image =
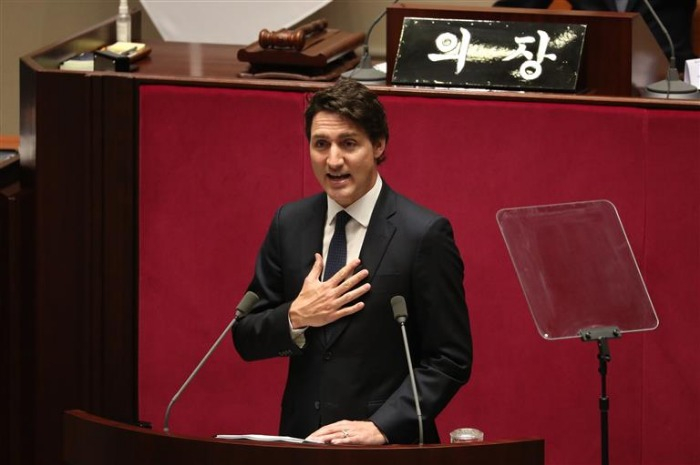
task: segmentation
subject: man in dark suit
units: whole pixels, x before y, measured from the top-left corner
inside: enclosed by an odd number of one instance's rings
[[[236,349],[245,360],[290,356],[288,375],[282,402],[280,434],[338,444],[415,443],[418,439],[418,423],[400,328],[394,319],[390,300],[399,295],[405,298],[410,316],[406,324],[421,404],[426,443],[440,442],[434,419],[470,376],[472,357],[471,335],[463,287],[463,265],[449,221],[394,192],[379,176],[377,167],[384,159],[389,134],[383,107],[375,95],[356,81],[342,79],[332,87],[319,91],[311,97],[305,116],[313,171],[324,192],[283,206],[276,213],[260,251],[250,289],[262,297],[249,315],[240,320],[233,330]],[[333,271],[339,236],[345,236],[340,271]]]
[[[682,73],[686,59],[696,58],[692,46],[692,23],[693,15],[696,5],[696,0],[649,0],[650,4],[667,30],[672,39],[675,51],[677,67]],[[671,57],[671,49],[667,38],[652,14],[646,7],[643,0],[568,0],[574,10],[612,11],[639,12],[642,16],[667,57]],[[537,8],[548,8],[553,0],[500,0],[495,2],[493,6],[506,7]]]

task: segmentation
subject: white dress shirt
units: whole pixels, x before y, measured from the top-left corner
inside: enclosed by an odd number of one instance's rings
[[[383,184],[381,178],[378,176],[374,186],[363,196],[344,210],[348,213],[351,218],[346,225],[347,257],[348,262],[359,257],[361,249],[371,217],[372,213],[377,201]],[[327,216],[324,229],[324,233],[322,254],[324,258],[324,268],[330,244],[335,228],[335,221],[336,215],[344,208],[327,196],[328,207],[327,210]],[[329,278],[324,275],[324,280]]]
[[[347,261],[358,258],[362,247],[373,211],[378,199],[383,183],[379,174],[374,186],[363,196],[348,207],[344,209],[351,217],[346,226],[347,254]],[[335,217],[344,208],[328,196],[327,215],[324,228],[323,244],[322,253],[325,267],[326,259],[331,240],[335,229]],[[304,335],[305,328],[293,329],[290,322],[290,329],[292,338],[298,347],[303,347],[306,341]],[[330,278],[323,276],[324,280]]]

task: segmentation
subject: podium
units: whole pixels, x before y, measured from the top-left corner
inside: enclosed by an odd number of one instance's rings
[[[493,442],[437,445],[341,446],[278,443],[241,440],[234,441],[170,435],[109,420],[78,410],[64,412],[63,425],[63,460],[68,465],[129,465],[242,464],[260,463],[277,464],[301,463],[305,465],[345,464],[382,465],[390,463],[460,465],[472,464],[487,465],[505,464],[512,465],[544,465],[544,439],[513,440]]]
[[[483,7],[411,3],[397,3],[387,8],[387,76],[392,76],[404,18],[412,17],[548,23],[583,24],[587,26],[581,68],[581,92],[599,95],[628,96],[636,93],[650,84],[664,78],[668,67],[668,61],[640,14],[634,13],[619,13],[584,11]]]

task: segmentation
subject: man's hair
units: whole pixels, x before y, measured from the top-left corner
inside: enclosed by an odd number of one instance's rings
[[[384,109],[376,95],[365,86],[352,79],[342,78],[331,87],[316,92],[309,98],[307,108],[305,112],[305,128],[307,139],[311,138],[311,128],[314,117],[320,112],[324,111],[337,114],[354,122],[365,132],[372,143],[376,144],[382,140],[388,143],[389,135],[388,126]],[[386,157],[384,153],[376,160],[377,164],[383,162]]]

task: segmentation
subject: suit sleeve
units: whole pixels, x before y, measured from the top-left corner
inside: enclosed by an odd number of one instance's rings
[[[410,336],[411,353],[424,421],[431,424],[460,388],[469,379],[472,363],[472,341],[463,285],[463,263],[453,238],[452,228],[446,218],[440,218],[430,224],[419,245],[411,274],[411,294],[406,296],[409,314],[406,326]],[[391,443],[406,443],[415,442],[417,435],[417,420],[409,376],[370,419],[379,427]]]
[[[288,314],[291,301],[286,301],[284,294],[283,271],[281,263],[282,255],[280,244],[280,209],[276,213],[257,258],[254,277],[248,289],[256,293],[261,298],[249,315],[239,320],[232,330],[235,348],[243,359],[249,361],[281,356],[288,356],[302,352],[292,340],[289,327]]]

